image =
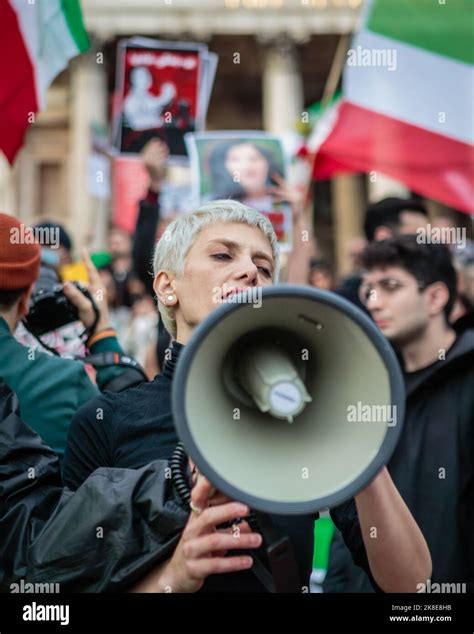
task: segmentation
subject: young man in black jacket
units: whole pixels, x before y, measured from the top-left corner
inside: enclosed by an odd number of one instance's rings
[[[456,274],[449,251],[443,244],[418,244],[416,236],[400,236],[369,245],[362,256],[365,270],[361,287],[361,299],[383,333],[396,348],[400,357],[406,385],[406,417],[401,439],[387,467],[393,480],[427,540],[433,561],[432,584],[449,584],[453,591],[474,591],[474,330],[468,329],[455,333],[448,320],[456,295]],[[336,537],[331,547],[329,571],[325,584],[325,591],[371,591],[371,586],[363,572],[352,567],[349,554],[336,530]]]

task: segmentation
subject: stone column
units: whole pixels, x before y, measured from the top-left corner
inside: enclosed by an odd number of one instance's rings
[[[263,118],[265,130],[275,133],[281,133],[287,131],[294,131],[295,123],[300,120],[304,105],[303,81],[298,66],[295,41],[284,34],[273,39],[262,37],[258,38],[264,49],[263,94]]]
[[[16,187],[15,168],[10,165],[3,153],[0,153],[0,212],[7,213],[13,215],[18,215],[18,204]]]
[[[363,187],[359,176],[353,175],[341,175],[333,178],[331,182],[334,216],[335,257],[338,275],[343,275],[349,273],[350,265],[347,251],[347,247],[350,239],[363,235],[362,224],[364,205],[364,196]]]
[[[104,245],[108,220],[108,201],[93,197],[89,190],[89,160],[92,149],[92,124],[106,125],[107,88],[104,61],[99,47],[95,44],[91,51],[82,55],[71,62],[70,93],[69,139],[70,143],[68,190],[68,213],[75,243],[78,247],[86,244],[94,248]]]

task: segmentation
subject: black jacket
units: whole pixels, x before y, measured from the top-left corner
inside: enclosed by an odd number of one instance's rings
[[[100,469],[90,476],[76,492],[62,487],[57,455],[19,418],[16,398],[4,383],[0,381],[0,591],[8,591],[11,584],[21,579],[33,583],[60,583],[60,592],[75,591],[121,591],[140,578],[155,565],[168,558],[173,551],[188,517],[188,512],[181,507],[166,470],[168,464],[158,460],[138,470],[116,469]]]
[[[417,372],[405,374],[407,398],[405,423],[401,439],[387,468],[395,484],[418,524],[429,546],[433,563],[432,583],[466,583],[467,591],[474,591],[474,330],[469,329],[460,334],[444,359]],[[356,580],[350,580],[347,572],[349,555],[341,545],[341,540],[337,538],[331,548],[329,572],[325,584],[326,591],[355,591],[360,589],[371,590],[363,581],[363,573],[351,571]]]

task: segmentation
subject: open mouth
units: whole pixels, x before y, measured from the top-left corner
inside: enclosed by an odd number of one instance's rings
[[[249,287],[244,287],[246,288],[233,288],[228,291],[224,294],[224,299],[226,299],[238,293],[246,293]]]

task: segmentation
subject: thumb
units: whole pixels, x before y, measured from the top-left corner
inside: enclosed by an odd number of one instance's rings
[[[209,505],[209,501],[212,496],[215,492],[215,488],[214,487],[207,478],[199,474],[198,479],[196,484],[193,488],[191,494],[191,503],[195,509],[204,510]]]
[[[63,290],[65,295],[78,310],[79,312],[90,309],[91,304],[87,297],[72,284],[69,282],[65,282],[63,286]]]

